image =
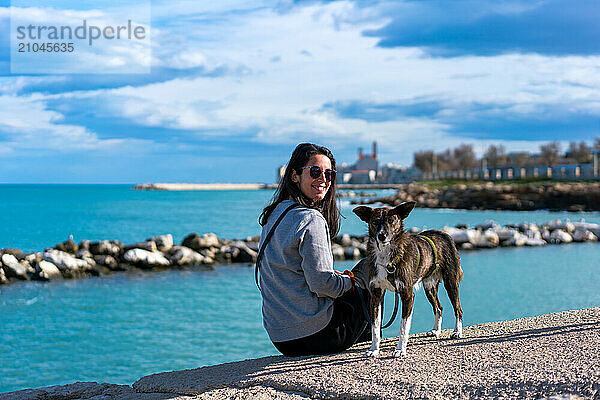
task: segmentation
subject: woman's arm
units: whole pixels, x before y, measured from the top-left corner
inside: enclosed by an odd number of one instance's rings
[[[299,252],[302,258],[301,265],[310,290],[318,296],[335,298],[339,297],[352,288],[352,283],[349,276],[336,274],[333,269],[333,257],[331,249],[328,229],[324,218],[316,214],[312,214],[304,228],[300,232]]]

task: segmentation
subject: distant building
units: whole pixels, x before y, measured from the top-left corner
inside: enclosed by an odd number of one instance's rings
[[[373,142],[372,153],[368,155],[363,154],[363,149],[359,148],[358,160],[356,162],[351,168],[348,182],[344,178],[344,183],[359,184],[364,184],[375,183],[377,179],[379,170],[377,156],[377,147],[376,142]]]
[[[393,184],[400,184],[409,183],[416,180],[421,178],[422,173],[418,168],[412,167],[404,167],[390,163],[389,163],[381,167],[380,175],[378,178],[378,183]]]

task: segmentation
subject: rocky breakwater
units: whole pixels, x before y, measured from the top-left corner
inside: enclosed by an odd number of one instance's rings
[[[143,270],[162,270],[172,268],[196,268],[209,269],[216,264],[220,265],[236,263],[255,264],[259,245],[259,236],[249,237],[243,240],[222,239],[211,233],[201,235],[193,233],[184,238],[180,245],[175,245],[171,234],[154,237],[141,242],[126,245],[116,240],[91,241],[83,240],[78,244],[70,239],[42,252],[25,253],[18,249],[0,249],[0,285],[22,280],[33,280],[46,281],[58,279],[71,279],[105,275],[120,271]],[[491,220],[472,227],[463,224],[455,227],[441,228],[451,235],[460,250],[488,249],[498,247],[543,246],[549,244],[564,244],[574,242],[598,242],[600,235],[600,224],[554,220],[540,225],[529,223],[501,225]],[[332,240],[332,252],[335,261],[358,260],[366,255],[368,237],[344,234]],[[411,233],[421,232],[419,228],[410,228]]]
[[[28,280],[48,281],[59,279],[72,279],[105,275],[120,271],[143,270],[160,270],[172,268],[181,268],[198,267],[209,270],[214,264],[253,263],[256,259],[256,253],[258,246],[258,237],[236,240],[220,239],[213,233],[201,235],[193,233],[184,238],[181,245],[174,244],[172,235],[168,234],[150,238],[142,242],[130,244],[124,244],[117,240],[90,241],[85,239],[77,244],[72,238],[43,251],[26,253],[19,249],[0,249],[0,284],[6,284],[17,281]]]
[[[481,210],[485,209],[526,211],[544,209],[565,211],[600,211],[600,183],[562,183],[522,184],[506,185],[489,182],[482,184],[461,184],[446,188],[437,188],[422,184],[414,183],[402,185],[395,196],[390,196],[371,199],[362,203],[369,204],[378,202],[390,205],[396,205],[406,201],[417,201],[417,207],[432,208],[443,208]]]
[[[455,227],[444,227],[443,230],[452,236],[458,248],[462,250],[481,249],[500,247],[541,246],[549,244],[563,244],[575,242],[598,242],[600,235],[600,224],[555,220],[539,225],[533,223],[511,224],[502,226],[494,221],[488,221],[482,224],[472,227],[465,225],[459,225]]]

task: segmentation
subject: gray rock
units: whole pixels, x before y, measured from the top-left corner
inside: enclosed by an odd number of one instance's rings
[[[574,232],[572,234],[573,241],[576,242],[597,241],[598,239],[595,234],[590,231],[586,229],[578,228],[576,228]]]
[[[515,236],[509,239],[502,242],[503,247],[504,246],[516,246],[518,247],[526,245],[529,241],[530,240],[526,235],[519,232],[518,233],[517,231]]]
[[[499,246],[499,239],[498,235],[495,230],[490,228],[486,230],[477,238],[471,242],[475,247],[482,248],[493,248]]]
[[[171,265],[181,266],[194,265],[200,265],[205,264],[205,257],[201,254],[191,249],[184,246],[173,246],[170,251],[168,258]]]
[[[346,234],[344,234],[335,239],[339,239],[335,242],[338,244],[342,246],[343,247],[347,247],[351,245],[351,239],[350,235]]]
[[[550,243],[556,244],[569,243],[573,241],[573,237],[568,233],[565,231],[561,229],[555,229],[550,235]]]
[[[461,229],[449,227],[444,227],[444,231],[450,235],[453,239],[457,245],[461,245],[464,243],[470,243],[472,244],[478,241],[481,235],[480,231],[473,229]]]
[[[354,247],[346,247],[344,250],[344,255],[345,259],[350,260],[357,260],[361,258],[361,253],[359,249]]]
[[[219,238],[213,233],[208,233],[200,236],[196,233],[192,233],[184,238],[182,245],[183,246],[190,248],[196,251],[212,247],[220,247]]]
[[[151,241],[155,243],[158,251],[165,252],[169,251],[173,246],[173,238],[171,234],[167,234],[159,236],[158,236],[145,240],[147,241]]]
[[[338,261],[342,261],[345,260],[344,248],[338,245],[333,245],[332,247],[332,251],[334,260]]]
[[[58,244],[53,247],[58,250],[72,254],[76,254],[79,249],[77,244],[73,241],[72,236],[68,238],[70,239]]]
[[[255,263],[257,258],[257,252],[251,249],[244,243],[240,242],[236,247],[238,251],[235,257],[232,257],[232,262],[241,263]]]
[[[43,253],[41,252],[38,252],[34,253],[30,253],[24,256],[24,260],[30,265],[34,265],[42,261],[43,257]]]
[[[547,242],[541,238],[527,238],[526,245],[529,246],[542,246],[547,245]]]
[[[502,228],[496,231],[498,235],[500,242],[506,242],[510,241],[514,243],[514,242],[518,237],[520,233],[516,229],[508,228]],[[508,245],[509,244],[501,243],[504,245]]]
[[[53,280],[62,279],[62,275],[59,269],[55,265],[48,261],[42,260],[37,264],[36,269],[35,278],[39,280],[48,281]]]
[[[483,231],[491,229],[496,229],[496,230],[501,228],[499,224],[496,221],[492,220],[488,220],[481,224],[476,227],[477,228],[483,230]]]
[[[122,271],[127,269],[125,268],[119,264],[117,260],[112,256],[108,255],[99,255],[93,257],[94,261],[99,265],[107,267],[109,270],[114,271]]]
[[[143,249],[136,248],[128,250],[124,253],[123,258],[126,261],[142,268],[151,268],[155,267],[168,266],[170,265],[169,261],[162,253],[158,252],[151,252]]]
[[[141,242],[130,244],[124,246],[123,250],[125,253],[132,249],[140,249],[145,250],[150,252],[154,252],[158,251],[157,244],[153,241],[144,241],[146,242]]]
[[[27,264],[23,262],[19,262],[15,256],[11,254],[6,253],[1,256],[4,271],[7,278],[15,278],[21,280],[30,280],[29,272],[34,272],[31,267]]]
[[[17,260],[21,260],[24,256],[23,251],[17,248],[2,248],[4,249],[0,249],[0,256],[7,254],[13,255]]]
[[[7,284],[9,283],[9,281],[6,276],[4,270],[2,266],[0,266],[0,285]]]
[[[259,250],[259,242],[257,241],[246,241],[245,243],[247,247],[256,252],[260,251]]]
[[[81,272],[90,270],[93,265],[89,264],[89,259],[87,260],[79,259],[65,252],[53,249],[51,249],[43,253],[43,259],[54,264],[61,272]]]
[[[79,258],[83,259],[86,258],[92,258],[94,257],[92,253],[87,249],[79,249],[75,254],[76,257]]]
[[[116,258],[120,256],[123,246],[120,242],[115,241],[101,240],[103,241],[90,242],[88,246],[90,252],[94,255],[110,255]]]

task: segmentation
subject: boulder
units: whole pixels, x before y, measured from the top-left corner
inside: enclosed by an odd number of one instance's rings
[[[91,242],[88,244],[89,250],[93,255],[110,255],[116,258],[120,255],[124,245],[117,241],[113,241],[103,240],[101,241]]]
[[[598,239],[595,234],[590,231],[586,229],[576,228],[574,232],[572,234],[573,241],[578,242],[595,241],[599,240]]]
[[[236,246],[238,251],[236,256],[232,258],[232,262],[239,263],[255,263],[257,258],[257,252],[249,248],[245,243],[241,242],[240,244]]]
[[[7,284],[9,283],[9,280],[8,280],[2,267],[0,265],[0,285]]]
[[[565,231],[561,229],[555,229],[550,235],[550,243],[556,244],[569,243],[573,241],[573,239],[571,235]]]
[[[11,254],[6,253],[1,256],[4,271],[7,278],[15,278],[21,280],[29,280],[30,278],[29,272],[33,273],[34,272],[30,265],[25,262],[19,262],[15,256]]]
[[[334,245],[333,247],[332,245],[332,252],[334,260],[338,261],[342,261],[345,260],[344,248],[338,245]]]
[[[361,253],[359,249],[354,247],[346,247],[344,250],[344,255],[345,259],[350,260],[357,260],[361,258]]]
[[[250,241],[246,240],[245,245],[250,249],[258,253],[259,249],[259,242],[257,241]]]
[[[529,246],[543,246],[547,244],[547,242],[541,238],[527,238],[526,245]]]
[[[512,246],[520,234],[518,230],[511,228],[504,227],[496,231],[498,235],[499,239],[503,246]]]
[[[350,235],[346,234],[344,234],[335,238],[334,238],[333,242],[340,245],[344,247],[347,247],[351,245],[351,239]]]
[[[526,235],[519,232],[515,232],[517,233],[511,238],[502,242],[503,247],[504,246],[518,246],[518,247],[526,245],[528,243],[529,239]]]
[[[94,261],[99,265],[106,267],[110,270],[113,271],[122,271],[127,269],[125,268],[119,264],[117,260],[112,256],[108,255],[98,255],[93,257]]]
[[[126,252],[132,249],[140,249],[145,250],[150,252],[154,252],[159,251],[155,242],[150,240],[150,241],[141,242],[130,244],[124,246],[123,251]]]
[[[491,229],[499,230],[501,227],[496,221],[492,220],[489,220],[475,227],[484,231]]]
[[[38,252],[34,253],[29,253],[24,256],[24,260],[30,265],[34,265],[42,261],[43,257],[43,253],[41,252]]]
[[[67,253],[74,254],[79,250],[78,246],[74,241],[71,235],[67,240],[54,246],[55,249],[62,251]]]
[[[213,233],[208,233],[200,236],[196,233],[192,233],[184,238],[182,245],[183,246],[190,248],[196,251],[212,247],[219,247],[220,245],[219,238]]]
[[[161,253],[157,251],[153,252],[138,248],[134,248],[129,250],[124,253],[123,258],[126,261],[142,268],[149,268],[165,266],[169,266],[169,260]]]
[[[61,272],[80,272],[87,271],[93,266],[89,263],[89,259],[79,259],[65,252],[55,249],[51,249],[43,253],[43,260],[53,263]]]
[[[479,238],[475,239],[475,241],[471,242],[475,247],[482,248],[491,248],[499,246],[499,238],[497,234],[494,229],[488,229],[483,232]]]
[[[157,236],[146,240],[147,242],[150,241],[154,242],[158,251],[165,252],[169,251],[173,246],[173,238],[171,234],[164,234],[166,235]]]
[[[46,281],[62,279],[62,275],[60,271],[53,263],[43,260],[36,265],[36,269],[35,278],[39,280]]]
[[[81,240],[78,246],[80,250],[82,249],[89,250],[90,244],[91,242],[88,240]]]
[[[94,257],[92,253],[87,249],[79,249],[75,254],[76,257],[79,258],[83,259],[86,258],[92,258]]]
[[[444,231],[450,235],[453,239],[456,245],[460,245],[464,243],[474,243],[478,240],[480,236],[480,232],[474,229],[463,229],[448,227],[444,227]]]
[[[17,248],[2,248],[4,249],[0,249],[0,256],[7,254],[13,255],[17,260],[21,260],[24,256],[23,251]]]
[[[173,246],[170,251],[168,258],[171,265],[181,266],[194,265],[201,265],[205,263],[205,257],[201,254],[191,249],[184,246]]]

